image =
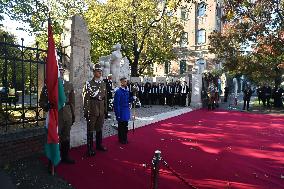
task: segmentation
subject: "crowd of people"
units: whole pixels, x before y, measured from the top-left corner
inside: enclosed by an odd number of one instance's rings
[[[158,105],[181,106],[188,106],[190,105],[191,93],[190,87],[188,86],[186,81],[180,82],[181,81],[177,81],[175,82],[170,82],[165,84],[163,83],[158,83],[154,82],[152,83],[148,82],[144,83],[135,83],[129,82],[127,83],[127,87],[130,93],[136,93],[137,98],[138,96],[140,106],[147,107],[151,106],[152,105]],[[106,87],[109,89],[108,92],[108,98],[110,99],[109,106],[108,105],[110,111],[112,109],[111,106],[112,93],[116,90],[115,88],[112,92],[111,83],[111,77],[110,77],[104,82],[110,87]]]
[[[284,91],[282,87],[277,86],[272,89],[268,84],[263,85],[265,86],[259,86],[256,91],[257,93],[259,105],[262,101],[263,106],[266,107],[270,107],[271,105],[271,99],[275,100],[274,101],[273,105],[278,108],[283,107],[283,97]]]

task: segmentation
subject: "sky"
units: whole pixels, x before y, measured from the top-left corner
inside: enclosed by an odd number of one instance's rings
[[[3,20],[4,30],[9,32],[15,35],[17,39],[19,44],[21,44],[21,38],[24,38],[24,45],[31,45],[35,43],[35,37],[28,33],[28,32],[21,30],[16,29],[19,27],[24,28],[29,28],[28,24],[22,22],[10,20],[8,16],[4,16],[4,22]]]

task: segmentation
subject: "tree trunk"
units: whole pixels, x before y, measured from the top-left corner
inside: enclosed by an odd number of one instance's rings
[[[131,65],[131,77],[138,77],[139,76],[138,69],[139,55],[140,54],[135,54],[133,62]]]
[[[275,85],[276,86],[280,86],[282,82],[282,71],[281,70],[277,68],[276,71],[276,75],[274,79]]]

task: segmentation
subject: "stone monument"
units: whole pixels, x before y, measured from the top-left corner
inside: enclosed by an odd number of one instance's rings
[[[120,69],[121,59],[122,61],[121,45],[119,44],[117,44],[113,46],[113,50],[114,50],[110,56],[110,72],[112,75],[112,79],[114,87],[118,87],[120,85],[119,81]]]
[[[234,92],[233,94],[235,99],[237,99],[238,93],[238,82],[237,78],[233,78]]]
[[[123,77],[127,78],[127,80],[130,80],[130,70],[129,59],[128,61],[127,57],[124,57],[121,62],[120,68],[120,72],[119,76],[120,78]]]
[[[82,92],[84,84],[87,80],[91,80],[93,76],[91,68],[93,64],[91,62],[90,52],[91,46],[89,34],[87,26],[85,21],[81,16],[75,15],[72,19],[66,22],[64,26],[64,31],[62,37],[62,45],[67,55],[63,60],[63,64],[67,65],[67,69],[69,72],[69,80],[73,83],[75,94],[75,109],[76,121],[72,127],[71,134],[71,146],[77,146],[86,143],[86,122],[83,116],[83,103]]]
[[[110,55],[108,56],[103,56],[99,58],[99,62],[102,67],[103,71],[102,72],[103,74],[102,75],[104,79],[107,78],[110,73],[111,73],[110,68]]]
[[[202,107],[201,95],[202,89],[202,74],[200,74],[199,69],[197,66],[192,72],[192,87],[191,106],[194,107],[198,108]]]

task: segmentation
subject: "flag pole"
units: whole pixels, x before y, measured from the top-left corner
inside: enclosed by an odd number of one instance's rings
[[[48,0],[47,4],[48,2],[48,26],[49,24],[52,25],[51,16],[51,4],[50,0]],[[51,170],[50,171],[52,176],[55,176],[55,166],[53,162],[51,160]]]
[[[135,107],[136,105],[134,101],[133,115],[133,123],[132,127],[134,127],[132,129],[134,135],[135,125],[136,113],[135,109],[137,108]]]

